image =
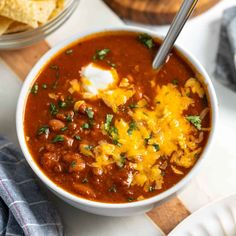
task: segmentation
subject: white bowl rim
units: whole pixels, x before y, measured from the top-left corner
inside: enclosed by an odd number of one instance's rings
[[[208,139],[208,141],[201,156],[195,165],[186,176],[175,185],[163,192],[150,198],[135,202],[123,203],[107,203],[88,200],[70,193],[58,186],[46,176],[33,159],[28,149],[24,135],[24,128],[23,124],[25,105],[31,86],[35,80],[41,68],[48,63],[49,60],[59,51],[64,48],[85,37],[98,33],[109,31],[109,32],[116,31],[126,31],[131,32],[146,33],[154,37],[163,38],[161,35],[151,30],[140,27],[128,26],[119,26],[115,27],[98,28],[80,33],[79,33],[60,43],[51,49],[45,54],[41,58],[32,69],[26,78],[22,87],[18,100],[16,114],[16,126],[18,139],[24,155],[28,163],[38,177],[50,188],[65,198],[75,202],[86,206],[104,209],[125,209],[145,206],[153,204],[165,199],[177,192],[190,181],[199,169],[209,150],[216,130],[216,126],[218,119],[218,103],[214,88],[210,78],[205,70],[198,60],[189,52],[177,44],[175,47],[192,65],[203,77],[208,90],[212,111],[212,129]]]

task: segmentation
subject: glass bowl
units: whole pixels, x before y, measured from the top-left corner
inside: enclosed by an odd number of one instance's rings
[[[65,0],[65,6],[63,10],[54,18],[45,24],[35,29],[29,30],[27,31],[10,34],[0,36],[0,50],[18,49],[21,48],[29,46],[33,44],[46,37],[55,31],[65,23],[73,13],[77,7],[79,2],[79,0]]]

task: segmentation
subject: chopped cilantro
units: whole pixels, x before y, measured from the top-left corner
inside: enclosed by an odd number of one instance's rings
[[[86,108],[85,111],[87,115],[89,118],[89,119],[93,119],[94,117],[94,110],[93,112],[92,108]]]
[[[127,200],[129,202],[131,202],[135,200],[133,197],[128,197]]]
[[[81,137],[79,135],[75,135],[74,138],[79,141],[81,140]]]
[[[90,151],[93,149],[93,146],[91,145],[86,145],[85,144],[84,149]]]
[[[130,104],[129,107],[131,109],[138,108],[138,105],[136,104]]]
[[[60,135],[56,135],[53,139],[52,141],[53,143],[62,142],[64,141],[64,137]]]
[[[113,115],[111,114],[107,114],[106,117],[106,119],[104,127],[107,132],[109,132],[111,126],[112,118],[113,120]]]
[[[61,108],[65,108],[67,105],[67,103],[63,101],[59,100],[58,102],[58,106]]]
[[[65,51],[66,56],[67,55],[71,55],[73,53],[73,49],[69,49]]]
[[[76,161],[72,161],[70,165],[73,169],[76,165],[78,163]]]
[[[62,132],[63,132],[67,130],[68,128],[69,127],[65,126],[60,129]]]
[[[110,49],[104,48],[106,49],[96,50],[96,52],[94,56],[93,55],[93,60],[103,60],[107,55],[110,51]]]
[[[131,121],[129,124],[129,129],[127,131],[128,134],[131,135],[133,134],[131,133],[135,130],[137,130],[137,125],[135,121]]]
[[[58,112],[58,110],[55,104],[51,103],[50,104],[50,112],[53,116],[57,114]]]
[[[87,123],[85,123],[81,126],[83,130],[84,129],[89,129],[90,127],[91,126]]]
[[[39,88],[38,83],[35,83],[31,89],[31,93],[35,95],[36,94],[38,93]]]
[[[47,89],[47,84],[42,84],[42,88],[45,89]]]
[[[160,150],[160,148],[159,144],[152,144],[152,145],[154,148],[156,152]]]
[[[141,34],[138,36],[138,40],[143,44],[149,49],[153,48],[155,45],[154,41],[153,41],[152,37],[147,34]]]
[[[201,121],[200,116],[187,116],[186,119],[191,123],[199,130],[201,130]]]
[[[175,85],[178,85],[179,83],[180,82],[176,79],[175,79],[171,82]]]
[[[40,127],[37,132],[37,135],[42,135],[43,134],[48,135],[49,133],[49,126],[45,125],[45,126]]]
[[[119,139],[113,139],[113,144],[118,145],[116,146],[121,147],[123,145],[117,140]]]
[[[120,156],[120,161],[116,164],[121,168],[123,168],[125,164],[126,158],[126,154],[125,153],[121,153]]]
[[[119,143],[119,137],[118,130],[115,126],[111,126],[111,123],[113,119],[113,115],[111,114],[107,114],[106,117],[106,119],[104,127],[105,130],[108,134],[113,140],[113,143],[118,146],[121,146],[121,143]]]
[[[67,114],[66,117],[66,121],[68,122],[72,122],[72,116],[69,114]]]
[[[113,184],[111,188],[108,189],[109,192],[117,192],[116,186]]]

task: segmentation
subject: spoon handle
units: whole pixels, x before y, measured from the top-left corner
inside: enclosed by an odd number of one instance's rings
[[[165,38],[153,61],[153,69],[157,69],[165,62],[166,58],[173,46],[175,42],[186,22],[190,16],[196,5],[198,1],[199,0],[184,0],[184,1],[179,11],[175,17]]]

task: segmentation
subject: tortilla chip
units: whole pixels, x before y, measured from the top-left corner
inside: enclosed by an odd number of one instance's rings
[[[7,30],[8,28],[13,22],[12,20],[2,16],[0,16],[0,35],[4,34]]]
[[[4,16],[13,20],[27,24],[34,28],[37,28],[38,26],[38,22],[35,20],[34,15],[35,15],[34,10],[32,4],[32,2],[28,0],[6,0],[5,3],[4,7],[0,10],[0,15]]]
[[[34,10],[34,19],[40,23],[44,24],[45,23],[47,22],[54,9],[56,8],[56,0],[43,0],[39,1],[32,1],[32,3]]]
[[[56,17],[60,12],[62,12],[65,6],[65,0],[57,0],[56,5],[56,7],[49,18],[50,19],[52,19]]]
[[[0,0],[0,10],[4,7],[5,3],[5,0]]]
[[[46,23],[51,19],[58,15],[64,8],[65,0],[0,0],[0,34],[13,33],[24,31],[37,27]]]
[[[5,34],[9,34],[14,33],[25,31],[30,29],[32,28],[28,25],[23,23],[17,22],[16,21],[12,23],[6,31]]]

